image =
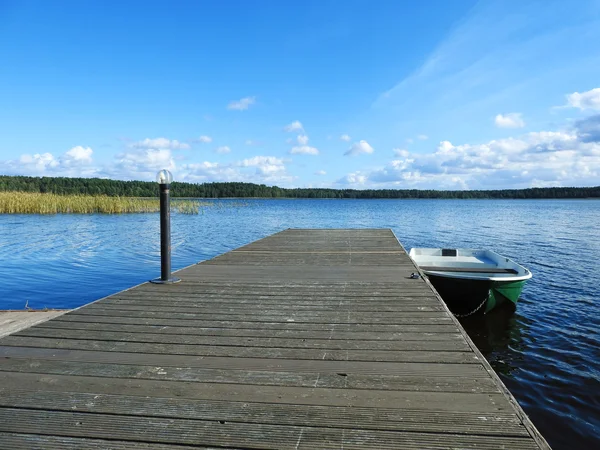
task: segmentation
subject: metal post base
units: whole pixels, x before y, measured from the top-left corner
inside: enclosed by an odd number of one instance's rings
[[[162,278],[157,278],[150,280],[151,283],[160,284],[172,284],[177,283],[181,281],[181,279],[176,277],[172,277],[164,281]]]

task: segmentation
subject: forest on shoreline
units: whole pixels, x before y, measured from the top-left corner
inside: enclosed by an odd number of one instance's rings
[[[557,187],[492,190],[439,190],[417,189],[367,189],[361,190],[349,189],[309,188],[285,188],[240,182],[227,182],[195,183],[173,182],[171,186],[171,196],[176,197],[199,198],[309,198],[332,199],[569,199],[600,198],[600,186],[590,187]],[[0,175],[0,192],[10,192],[51,193],[59,195],[104,195],[114,197],[158,197],[158,186],[156,182],[136,181],[127,181],[92,178],[41,177],[11,176]]]

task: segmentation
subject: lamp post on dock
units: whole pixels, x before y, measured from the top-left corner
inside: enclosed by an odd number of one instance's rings
[[[170,187],[173,177],[170,171],[164,169],[158,172],[156,179],[160,187],[160,220],[161,242],[161,277],[151,280],[152,283],[165,284],[177,283],[182,280],[171,275],[171,247],[170,224]]]

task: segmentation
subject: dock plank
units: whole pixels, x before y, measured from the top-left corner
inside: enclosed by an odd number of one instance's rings
[[[163,354],[154,354],[115,352],[106,352],[94,350],[73,350],[33,347],[0,347],[0,365],[13,359],[22,359],[38,361],[67,361],[98,362],[111,364],[150,365],[165,367],[225,368],[233,370],[258,370],[274,372],[280,371],[322,373],[385,374],[403,376],[415,376],[444,377],[448,376],[465,377],[489,377],[482,365],[472,364],[448,363],[448,364],[413,362],[382,362],[376,363],[360,361],[305,360],[292,359],[244,358]]]
[[[0,431],[7,430],[28,433],[34,427],[41,434],[56,433],[63,436],[103,439],[132,440],[170,444],[193,445],[199,442],[209,446],[280,449],[304,449],[355,448],[390,448],[423,449],[422,445],[440,444],[437,434],[416,432],[412,433],[353,429],[339,429],[323,427],[306,427],[291,425],[279,425],[194,419],[149,417],[54,411],[50,414],[37,410],[27,410],[7,408],[0,408]],[[531,440],[521,437],[496,436],[492,439],[476,435],[445,434],[445,442],[451,445],[460,443],[460,448],[473,449],[496,449],[500,448],[523,449],[536,448]]]
[[[416,391],[414,390],[352,389],[348,388],[337,389],[308,386],[290,386],[255,384],[211,383],[196,383],[180,381],[75,375],[47,374],[32,372],[7,372],[1,372],[5,388],[23,389],[24,383],[33,391],[44,392],[68,392],[125,395],[132,395],[148,398],[182,398],[200,400],[211,400],[325,406],[361,407],[368,408],[403,408],[419,410],[452,411],[478,413],[512,412],[510,405],[503,402],[504,396],[500,393]]]
[[[113,448],[117,449],[228,448],[318,449],[323,448],[441,448],[516,449],[549,448],[426,280],[409,277],[417,269],[390,229],[297,230],[291,228],[177,272],[182,282],[171,286],[146,283],[0,339],[0,448]]]
[[[441,321],[432,322],[418,318],[399,318],[395,324],[349,324],[303,323],[275,321],[226,321],[183,319],[159,318],[124,317],[119,315],[107,316],[79,315],[75,312],[71,315],[61,316],[63,322],[84,323],[142,324],[149,325],[172,326],[195,328],[207,327],[218,328],[260,329],[269,330],[308,330],[329,331],[333,329],[338,331],[377,332],[410,332],[457,332],[457,328],[449,318]]]
[[[120,450],[129,450],[133,448],[137,450],[176,450],[189,449],[190,447],[186,445],[158,444],[138,441],[136,442],[111,439],[73,438],[69,437],[26,433],[8,433],[0,432],[0,448],[7,449],[22,449],[67,450],[97,450],[101,449]],[[193,448],[214,450],[215,447],[198,446]]]
[[[145,333],[132,333],[120,331],[99,331],[89,330],[85,335],[85,340],[102,341],[111,341],[145,343],[188,345],[195,346],[230,347],[238,347],[243,342],[244,347],[287,348],[304,349],[351,350],[419,351],[459,351],[464,352],[469,350],[467,343],[462,340],[368,340],[364,339],[342,340],[305,338],[297,339],[270,337],[247,337],[241,340],[241,336],[208,336]],[[46,328],[30,328],[13,334],[13,337],[27,337],[63,339],[81,339],[81,330]]]
[[[14,405],[15,407],[41,410],[53,408],[62,411],[70,411],[165,417],[210,420],[226,420],[238,422],[293,425],[352,429],[360,425],[363,429],[398,431],[418,431],[445,432],[448,427],[452,427],[457,434],[528,436],[527,432],[515,414],[498,412],[487,412],[478,417],[468,412],[430,411],[388,408],[377,408],[343,407],[224,401],[163,398],[146,398],[122,395],[51,392],[45,393],[15,390],[11,392],[5,392],[0,399],[0,406]],[[499,428],[496,423],[502,423],[503,427]]]
[[[478,364],[480,358],[468,351],[417,351],[377,350],[349,350],[289,348],[275,347],[252,347],[244,345],[236,346],[220,346],[130,342],[126,341],[85,339],[85,335],[81,334],[80,339],[71,339],[21,336],[14,335],[5,337],[0,343],[5,346],[34,347],[79,350],[114,351],[119,352],[165,354],[251,358],[313,359],[321,359],[345,361],[384,361],[407,362],[430,362],[453,363]]]
[[[314,311],[325,312],[330,311],[337,312],[341,310],[357,312],[379,313],[384,312],[407,312],[430,311],[443,311],[443,307],[433,300],[428,300],[400,303],[398,301],[382,302],[371,301],[362,303],[358,302],[353,303],[340,301],[303,303],[299,300],[295,302],[282,302],[243,298],[238,301],[208,301],[204,299],[181,299],[165,298],[155,301],[144,298],[134,298],[120,299],[116,298],[105,301],[102,305],[115,305],[115,308],[133,310],[146,310],[151,309],[159,311],[168,311],[174,308],[192,312],[209,310],[213,313],[234,313],[247,312],[249,305],[265,313],[271,312],[276,313],[293,311],[294,312]]]
[[[257,329],[233,327],[228,328],[224,327],[201,328],[197,327],[169,326],[137,324],[118,324],[91,322],[79,322],[54,320],[48,323],[39,324],[35,329],[43,328],[98,331],[110,331],[136,333],[152,333],[156,335],[167,334],[205,336],[228,336],[300,339],[357,340],[425,341],[436,340],[463,340],[463,336],[450,330],[438,332],[431,330],[427,332],[405,331],[400,332],[372,331],[367,332],[355,331],[340,331],[336,329],[321,331],[314,330],[266,329],[261,328]]]
[[[15,359],[0,365],[0,371],[104,377],[132,378],[136,379],[182,381],[200,383],[215,383],[301,387],[311,387],[345,389],[444,392],[461,392],[500,393],[490,378],[474,377],[407,375],[360,374],[340,372],[317,372],[249,370],[212,369],[189,367],[166,367],[154,365],[142,365],[61,361],[37,361],[33,363],[22,359]]]

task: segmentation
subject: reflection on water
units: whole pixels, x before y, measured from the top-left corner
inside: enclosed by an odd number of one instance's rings
[[[469,336],[497,373],[506,376],[510,376],[511,372],[519,368],[522,358],[519,353],[514,353],[512,349],[522,350],[525,346],[523,338],[527,331],[527,320],[515,312],[514,304],[505,303],[484,315],[459,319]]]
[[[207,208],[197,216],[176,214],[172,216],[173,268],[181,268],[212,257],[287,228],[391,228],[405,247],[466,247],[495,250],[532,270],[533,278],[527,282],[515,313],[505,309],[495,310],[482,319],[462,321],[470,335],[541,432],[555,449],[600,448],[600,307],[598,292],[600,284],[600,201],[552,200],[497,201],[432,200],[249,200],[244,208]],[[15,308],[22,309],[27,301],[32,308],[68,308],[81,305],[156,277],[160,274],[159,220],[157,214],[128,215],[0,216],[0,309]]]

